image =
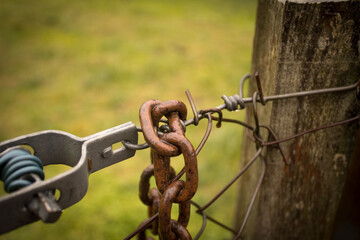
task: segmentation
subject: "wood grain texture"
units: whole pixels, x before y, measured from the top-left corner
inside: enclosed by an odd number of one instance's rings
[[[277,0],[259,0],[257,14],[257,18],[252,67],[252,74],[259,71],[265,96],[309,90],[348,85],[356,82],[360,77],[360,1],[324,2],[314,4],[312,0],[307,3],[289,2]],[[282,144],[287,156],[292,161],[290,166],[285,165],[278,150],[274,148],[268,148],[265,153],[267,165],[267,170],[264,182],[244,232],[243,239],[331,239],[335,220],[350,162],[354,153],[356,134],[359,129],[359,121],[313,133]],[[359,114],[360,106],[353,91],[345,93],[336,93],[285,100],[269,103],[265,106],[257,105],[261,124],[272,126],[280,139],[302,131],[353,117]],[[240,180],[238,202],[235,220],[236,228],[240,226],[260,172],[260,161]],[[255,154],[255,146],[245,137],[241,167]],[[255,81],[251,81],[249,96],[256,90]],[[271,140],[263,129],[261,133],[265,140]],[[249,121],[253,123],[252,114]]]

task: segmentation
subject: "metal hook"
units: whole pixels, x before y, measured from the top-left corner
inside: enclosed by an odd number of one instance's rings
[[[207,129],[205,133],[203,138],[200,143],[196,149],[196,155],[198,155],[206,142],[208,139],[210,135],[212,128],[212,117],[210,113],[209,113],[205,115],[208,119],[208,124]]]
[[[199,114],[203,115],[207,113],[211,113],[210,114],[214,113],[218,113],[218,115],[216,127],[219,128],[221,127],[221,125],[223,117],[222,111],[216,108],[211,108],[207,109],[204,109],[199,111]]]
[[[251,74],[249,73],[247,74],[246,74],[241,78],[239,86],[239,95],[242,100],[243,97],[243,91],[244,83],[246,79],[251,79]]]
[[[146,143],[138,144],[134,144],[127,140],[124,140],[120,142],[125,146],[123,147],[133,150],[141,150],[149,148],[149,147],[148,143],[144,142]],[[142,132],[142,130],[140,126],[136,126],[137,133],[138,132]],[[106,150],[108,151],[112,151],[112,149],[111,147]],[[107,154],[107,152],[104,152],[104,154]]]
[[[199,120],[198,112],[197,112],[195,104],[188,88],[185,92],[187,96],[189,102],[194,116],[194,122],[192,123],[196,126],[198,125],[200,118]]]
[[[257,82],[257,88],[259,93],[260,101],[262,104],[263,105],[267,104],[266,103],[266,101],[265,101],[262,89],[262,87],[259,74],[257,71],[255,74],[256,84]]]
[[[120,142],[127,148],[133,150],[140,150],[147,149],[149,147],[148,143],[136,144],[131,143],[130,141],[125,140]]]
[[[260,146],[263,141],[260,135],[260,130],[258,117],[257,110],[257,98],[258,92],[254,92],[252,100],[253,106],[253,114],[255,122],[255,127],[253,131],[253,133],[256,143],[257,141]]]

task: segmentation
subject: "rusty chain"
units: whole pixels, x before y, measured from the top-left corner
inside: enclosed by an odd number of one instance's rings
[[[146,143],[139,145],[131,145],[124,142],[125,146],[134,149],[143,149],[150,146],[151,150],[151,165],[144,170],[140,182],[140,199],[148,208],[149,217],[133,232],[124,239],[130,239],[137,234],[139,239],[154,239],[145,235],[145,230],[150,228],[154,235],[159,235],[160,239],[193,239],[186,228],[190,217],[190,204],[197,208],[196,212],[203,216],[203,224],[194,239],[199,239],[206,226],[207,220],[211,221],[234,235],[234,239],[239,239],[249,216],[265,175],[266,169],[266,160],[261,154],[266,147],[276,147],[280,152],[285,164],[289,165],[290,161],[285,156],[281,143],[306,134],[352,122],[360,119],[360,114],[349,119],[305,131],[280,140],[273,129],[269,126],[260,124],[258,117],[256,103],[259,102],[264,105],[269,101],[327,93],[354,90],[360,91],[360,79],[357,83],[347,86],[286,94],[264,97],[259,76],[256,72],[255,77],[258,88],[251,98],[243,98],[243,87],[245,79],[250,79],[250,74],[245,75],[240,82],[239,94],[229,97],[223,95],[224,104],[217,107],[197,111],[193,100],[189,91],[186,92],[194,117],[186,121],[187,111],[185,104],[176,100],[162,102],[158,100],[152,100],[144,103],[140,109],[140,120],[141,126],[138,130],[143,132]],[[210,201],[202,206],[191,200],[197,189],[198,183],[197,160],[196,156],[204,145],[210,134],[212,126],[212,121],[217,121],[217,127],[221,127],[221,122],[227,122],[244,126],[250,140],[254,142],[257,150],[255,155],[245,165]],[[262,170],[240,229],[236,230],[229,227],[204,212],[209,207],[231,187],[253,164],[257,159],[261,160]],[[206,132],[196,151],[184,134],[185,127],[191,124],[196,125],[204,118],[208,119],[208,124]],[[222,110],[226,109],[232,111],[239,109],[246,109],[246,118],[245,122],[233,119],[223,118]],[[184,156],[185,167],[177,174],[170,165],[170,158],[181,154]],[[179,215],[178,220],[171,219],[171,211],[173,203],[179,203]],[[248,102],[252,105],[255,126],[251,126],[248,122]],[[265,129],[274,141],[265,142],[260,133],[261,128]],[[154,175],[157,188],[150,188],[150,179]],[[184,181],[179,180],[184,173],[187,175]],[[160,121],[168,124],[159,127]],[[212,116],[215,112],[219,117]],[[168,120],[163,119],[164,115]]]
[[[187,110],[185,104],[179,101],[174,100],[163,102],[156,100],[152,100],[143,104],[140,110],[140,121],[145,140],[151,146],[151,165],[145,169],[141,177],[140,186],[140,198],[144,204],[149,205],[149,217],[154,216],[158,211],[158,219],[153,222],[151,228],[154,235],[159,234],[161,239],[192,239],[186,228],[190,217],[190,201],[197,189],[198,183],[197,159],[195,150],[189,140],[185,137],[183,128],[180,120],[186,121]],[[184,156],[186,181],[175,179],[175,171],[170,165],[170,157],[177,156],[181,154]],[[168,119],[169,127],[169,132],[163,134],[159,137],[157,133],[160,121],[164,115]],[[173,203],[179,203],[179,216],[178,221],[171,219],[171,209]],[[149,178],[154,175],[158,190],[153,188],[149,192]],[[145,238],[144,230],[140,238]]]

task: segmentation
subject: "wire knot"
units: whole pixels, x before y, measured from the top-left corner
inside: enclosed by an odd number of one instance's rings
[[[223,99],[227,110],[230,111],[235,111],[239,109],[240,107],[240,110],[245,108],[245,103],[243,99],[238,95],[228,96],[224,94],[221,98]]]

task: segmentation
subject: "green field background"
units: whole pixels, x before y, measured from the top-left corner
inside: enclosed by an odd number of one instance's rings
[[[222,94],[232,95],[237,93],[239,79],[250,70],[252,43],[254,32],[256,8],[256,0],[240,1],[102,1],[98,0],[78,1],[40,0],[36,1],[2,0],[0,6],[0,141],[33,132],[50,129],[62,130],[81,137],[130,121],[139,126],[138,113],[141,104],[150,99],[168,100],[177,99],[185,102],[190,110],[184,91],[190,89],[198,109],[220,106]],[[65,210],[59,220],[54,224],[34,223],[0,236],[0,239],[80,239],[122,239],[136,228],[147,216],[147,209],[138,199],[138,185],[140,174],[150,164],[149,149],[136,152],[135,157],[90,175],[88,193],[80,202]],[[199,171],[199,188],[194,200],[203,205],[238,171],[242,134],[241,127],[224,123],[221,129],[214,128],[209,140],[198,157]],[[207,210],[208,214],[232,226],[236,192],[234,187],[213,206]],[[229,239],[231,234],[209,222],[202,239]],[[186,134],[196,147],[206,130],[206,122],[201,122],[198,127],[188,126]],[[201,217],[193,211],[188,229],[194,237],[201,224]],[[62,166],[46,166],[45,172],[48,179],[70,168]],[[178,171],[183,165],[182,157],[171,160]],[[241,111],[225,114],[225,116],[238,119],[242,117]]]

